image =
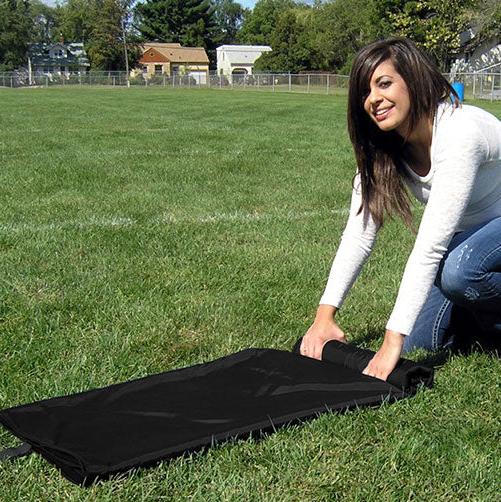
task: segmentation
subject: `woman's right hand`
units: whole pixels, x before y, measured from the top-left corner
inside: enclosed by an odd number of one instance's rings
[[[329,305],[319,305],[314,322],[303,337],[300,349],[300,354],[306,356],[317,359],[321,359],[323,347],[328,341],[334,339],[347,344],[347,341],[344,333],[336,323],[334,319],[337,308]]]

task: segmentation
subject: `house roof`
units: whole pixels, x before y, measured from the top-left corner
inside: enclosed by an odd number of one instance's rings
[[[183,63],[203,63],[208,64],[209,60],[204,48],[202,47],[183,47],[178,43],[145,43],[143,46],[143,56],[148,50],[153,49],[158,53],[169,61],[174,63],[178,62]],[[150,61],[154,62],[151,58]]]
[[[222,45],[218,47],[217,46],[217,50],[233,51],[257,51],[259,50],[264,52],[265,51],[270,51],[272,50],[270,46],[266,45]]]
[[[91,66],[85,52],[84,47],[82,42],[65,43],[58,42],[54,43],[43,43],[31,44],[28,48],[28,53],[33,65],[42,65],[51,66],[56,64],[59,65],[69,66],[73,65],[78,66]],[[50,57],[50,49],[57,47],[65,49],[67,56],[54,58]]]
[[[268,52],[272,50],[270,46],[246,45],[221,45],[217,50],[218,55],[223,51],[228,60],[232,64],[252,64],[260,57],[263,52]]]

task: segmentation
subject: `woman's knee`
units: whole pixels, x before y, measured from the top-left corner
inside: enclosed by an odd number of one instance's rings
[[[443,267],[441,273],[440,288],[444,296],[456,304],[461,305],[466,305],[474,303],[480,296],[478,286],[486,272],[478,268],[478,263],[474,256],[474,249],[465,244],[450,254]]]

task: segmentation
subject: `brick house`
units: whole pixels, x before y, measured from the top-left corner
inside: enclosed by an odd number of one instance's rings
[[[145,43],[142,48],[142,55],[139,61],[140,67],[135,69],[132,74],[136,75],[141,72],[149,77],[156,75],[165,75],[169,76],[184,75],[189,75],[196,79],[198,84],[205,84],[208,82],[209,70],[209,60],[204,48],[200,47],[183,47],[178,43],[153,43]]]

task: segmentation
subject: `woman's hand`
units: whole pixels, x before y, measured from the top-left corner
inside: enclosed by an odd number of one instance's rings
[[[327,305],[320,305],[317,310],[315,321],[303,337],[300,349],[302,355],[321,360],[323,348],[326,342],[334,339],[346,343],[346,338],[344,333],[334,321],[334,316],[338,309],[335,307]]]
[[[386,380],[388,376],[394,369],[400,357],[404,340],[404,335],[394,331],[386,330],[385,337],[382,346],[363,371],[363,374],[369,375],[378,378],[382,380]]]

